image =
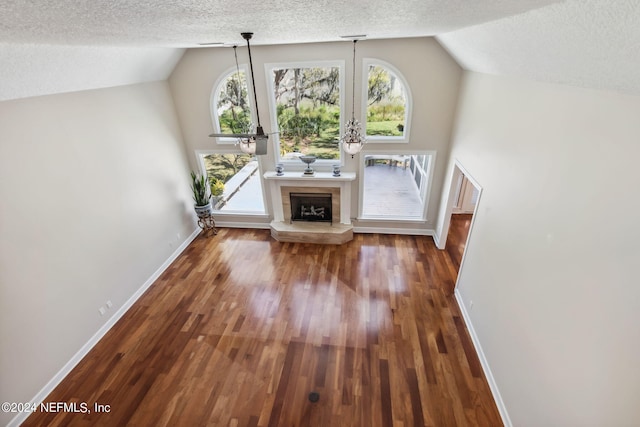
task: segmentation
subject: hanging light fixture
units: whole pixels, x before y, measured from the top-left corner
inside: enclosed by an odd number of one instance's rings
[[[256,141],[254,137],[249,137],[247,138],[240,138],[239,137],[238,142],[240,149],[243,153],[250,154],[255,154],[256,150]]]
[[[254,105],[257,121],[256,129],[254,133],[213,133],[209,135],[210,137],[227,138],[236,138],[238,144],[242,152],[249,154],[262,155],[267,154],[267,143],[269,135],[265,133],[260,123],[260,117],[258,109],[257,97],[255,89],[255,84],[250,45],[250,40],[254,34],[250,32],[245,32],[240,35],[246,40],[249,58],[249,62],[251,77],[253,92]],[[236,50],[237,46],[234,46],[234,52],[236,64],[236,69],[239,77],[239,68]],[[236,96],[240,97],[238,91]],[[239,84],[235,86],[238,89]],[[253,126],[251,123],[249,127]]]
[[[237,143],[240,149],[243,153],[254,155],[256,150],[256,142],[255,137],[250,137],[241,137],[237,138]],[[240,88],[240,73],[237,54],[237,45],[233,45],[235,61],[237,81],[235,85],[236,91],[236,96],[239,103],[241,97]],[[252,127],[251,123],[248,127]],[[243,131],[247,131],[247,129],[243,129]]]
[[[359,153],[366,141],[366,139],[362,133],[359,121],[355,119],[355,115],[354,111],[355,105],[355,92],[356,60],[356,42],[359,40],[353,36],[353,65],[352,88],[352,112],[351,119],[345,124],[345,132],[340,139],[342,145],[345,152],[353,158],[355,154]],[[356,36],[360,38],[365,36]]]

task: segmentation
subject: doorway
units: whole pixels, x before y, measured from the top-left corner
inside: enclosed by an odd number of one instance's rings
[[[456,192],[456,202],[453,208],[452,214],[468,214],[473,215],[477,201],[479,195],[479,191],[468,178],[465,174],[461,174],[458,181]]]
[[[482,189],[479,185],[462,166],[459,162],[456,161],[453,170],[451,184],[449,191],[448,203],[443,224],[443,233],[444,241],[440,247],[446,251],[450,258],[452,263],[455,268],[457,278],[464,260],[464,256],[469,240]]]

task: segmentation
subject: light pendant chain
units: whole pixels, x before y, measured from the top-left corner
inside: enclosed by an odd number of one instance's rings
[[[259,112],[258,108],[258,104],[254,78],[253,69],[252,59],[250,47],[249,37],[249,38],[246,38],[248,52],[250,67],[251,77],[254,95],[254,99],[256,112],[257,123],[258,125],[258,129],[261,129]]]
[[[241,86],[241,79],[237,54],[237,45],[233,45],[235,61],[236,69],[236,90],[237,102],[240,106],[242,104],[241,93],[240,84]],[[249,154],[253,151],[251,147],[252,138],[238,138],[237,142],[240,146],[241,151],[245,152]],[[240,130],[242,132],[250,132],[252,127],[252,123],[249,123],[248,126],[242,126]]]
[[[236,74],[238,82],[236,86],[236,93],[239,100],[239,92],[238,88],[240,84],[240,74],[238,61],[237,52],[237,45],[233,45],[235,61],[236,69]]]
[[[354,39],[353,44],[353,63],[352,74],[353,72],[352,81],[352,120],[356,119],[355,118],[355,114],[354,112],[355,106],[355,83],[356,69],[355,71],[356,63],[356,45],[357,39]]]
[[[356,66],[356,45],[357,39],[354,39],[353,50],[353,68],[352,91],[352,117],[346,124],[345,132],[341,139],[345,152],[353,158],[356,153],[360,152],[366,139],[362,136],[360,124],[355,118],[355,88]]]
[[[236,90],[237,102],[240,106],[242,105],[241,92],[240,86],[241,84],[241,78],[239,68],[237,53],[237,45],[233,45],[235,61],[236,69]],[[243,126],[239,129],[243,132],[245,132],[249,130],[243,127],[245,126]]]

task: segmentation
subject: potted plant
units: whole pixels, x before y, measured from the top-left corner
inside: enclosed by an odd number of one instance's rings
[[[213,212],[211,204],[211,192],[207,176],[191,171],[193,197],[195,203],[194,208],[198,217],[204,217],[212,215]]]

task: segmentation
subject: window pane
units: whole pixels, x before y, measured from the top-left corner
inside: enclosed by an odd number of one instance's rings
[[[364,166],[364,174],[362,218],[380,218],[398,220],[415,220],[423,218],[425,207],[427,176],[425,171],[419,166],[416,154],[370,154],[363,156]]]
[[[210,154],[202,156],[212,189],[212,194],[214,198],[214,210],[223,211],[261,213],[265,212],[262,188],[257,161],[255,157],[247,154]]]
[[[221,82],[218,88],[217,96],[216,109],[218,121],[221,133],[239,133],[251,131],[251,115],[248,102],[248,93],[245,73],[241,70],[239,73],[235,72]]]
[[[370,136],[404,136],[406,99],[404,86],[394,73],[383,67],[378,65],[370,65],[368,73],[368,95],[367,114],[366,133]]]
[[[340,159],[339,143],[340,115],[340,92],[339,67],[309,67],[307,68],[287,68],[273,69],[273,82],[280,146],[280,157],[285,158],[292,158],[299,154],[314,155],[319,159]]]

